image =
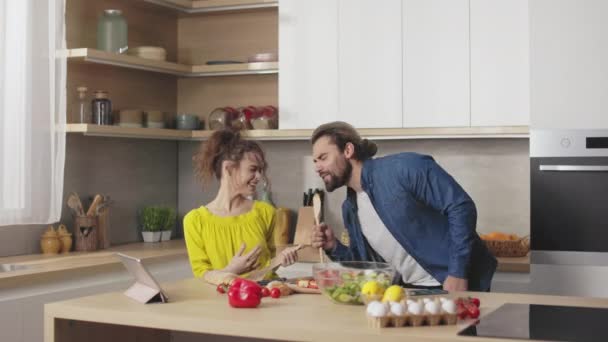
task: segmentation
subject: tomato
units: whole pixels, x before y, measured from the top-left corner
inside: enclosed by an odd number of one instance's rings
[[[219,284],[216,289],[217,292],[221,294],[223,294],[227,291],[226,290],[224,286],[224,284]]]
[[[480,305],[480,300],[477,298],[470,298],[470,302],[476,306],[477,307],[481,306]]]
[[[316,281],[314,280],[310,280],[308,284],[308,288],[314,289],[318,289],[318,286]]]
[[[281,292],[279,288],[272,288],[270,291],[270,296],[273,298],[280,298],[281,296]]]
[[[263,287],[262,290],[262,297],[266,297],[270,296],[270,292],[271,292],[267,287]]]
[[[480,313],[480,309],[471,302],[467,301],[463,303],[463,307],[464,307],[469,317],[474,318],[474,319],[479,317]]]

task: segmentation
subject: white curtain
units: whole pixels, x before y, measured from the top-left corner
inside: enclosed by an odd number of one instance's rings
[[[65,47],[65,27],[64,22],[65,0],[0,0],[0,225],[39,224],[57,222],[60,217],[62,205],[65,150],[65,117],[66,59],[57,57]]]

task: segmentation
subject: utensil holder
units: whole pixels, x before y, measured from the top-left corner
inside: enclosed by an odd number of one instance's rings
[[[106,207],[101,211],[97,217],[97,221],[98,225],[97,228],[98,249],[106,249],[110,247],[110,236],[109,232],[110,228],[109,216],[110,212],[110,208]]]
[[[74,224],[75,244],[75,251],[93,251],[97,250],[98,246],[98,217],[86,216],[76,216]]]

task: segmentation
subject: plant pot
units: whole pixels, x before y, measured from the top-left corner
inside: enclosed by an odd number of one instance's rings
[[[171,240],[172,230],[168,230],[164,231],[161,231],[161,241],[167,241]]]
[[[142,235],[144,242],[159,242],[161,237],[161,232],[151,232],[146,231],[142,232]]]

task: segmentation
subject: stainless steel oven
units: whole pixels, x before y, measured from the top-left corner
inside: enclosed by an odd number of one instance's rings
[[[532,129],[530,138],[531,234],[532,264],[604,266],[608,266],[608,208],[608,130],[546,130]]]

